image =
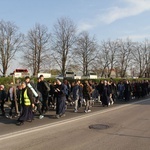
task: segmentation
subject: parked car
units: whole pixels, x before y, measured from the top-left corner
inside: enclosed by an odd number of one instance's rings
[[[64,80],[62,79],[64,79],[63,75],[59,75],[55,77],[57,78],[56,79]]]

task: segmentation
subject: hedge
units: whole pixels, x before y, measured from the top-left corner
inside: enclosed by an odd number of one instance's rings
[[[149,80],[150,82],[150,78],[140,78],[136,79],[130,78],[100,78],[98,79],[80,79],[81,82],[84,82],[86,80],[91,80],[98,83],[103,80],[107,80],[116,82],[117,83],[121,81],[123,81],[128,80],[132,82],[133,81],[138,81]],[[1,77],[0,80],[0,86],[1,84],[4,85],[6,87],[8,87],[9,86],[12,81],[13,83],[13,77]],[[24,81],[24,78],[15,78],[15,82],[16,84],[22,81]],[[55,79],[57,78],[50,78],[48,79],[44,79],[47,81],[52,83],[57,80]],[[70,78],[66,79],[71,83],[79,79],[68,79]],[[37,82],[37,78],[31,78],[31,80],[35,83]]]

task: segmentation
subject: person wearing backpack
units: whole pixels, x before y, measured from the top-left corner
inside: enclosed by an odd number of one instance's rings
[[[49,83],[44,80],[44,76],[42,75],[39,76],[40,82],[38,82],[37,86],[37,90],[41,93],[42,97],[42,108],[41,109],[43,113],[45,113],[49,110],[48,103],[48,99],[50,88]]]

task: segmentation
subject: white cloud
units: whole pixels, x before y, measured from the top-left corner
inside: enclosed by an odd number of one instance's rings
[[[79,29],[79,31],[83,31],[92,29],[100,24],[104,23],[109,24],[110,24],[120,19],[127,18],[125,17],[135,16],[140,14],[146,11],[150,11],[150,0],[121,0],[119,1],[125,3],[124,7],[121,7],[117,6],[108,8],[104,10],[103,8],[103,12],[104,12],[102,15],[102,11],[100,15],[98,13],[96,17],[94,17],[87,22],[83,22],[78,25]]]
[[[150,10],[150,1],[148,0],[124,0],[124,1],[127,5],[128,6],[123,8],[119,7],[116,7],[118,6],[111,8],[110,8],[108,12],[104,14],[99,16],[99,20],[102,22],[109,24],[119,19],[122,19],[126,17],[135,16],[140,14],[146,11]]]
[[[78,26],[78,32],[87,31],[93,28],[95,26],[93,25],[85,22],[81,22]]]
[[[138,35],[130,35],[121,37],[121,39],[127,39],[128,38],[136,41],[140,41],[144,39],[149,39],[150,37],[150,35],[149,34],[145,34],[141,35],[142,34]]]

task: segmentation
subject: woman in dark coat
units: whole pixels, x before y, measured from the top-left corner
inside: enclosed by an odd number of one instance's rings
[[[110,103],[110,88],[107,81],[104,81],[104,83],[102,95],[102,102],[103,108],[106,104],[107,108]]]
[[[27,87],[25,82],[24,82],[20,85],[22,85],[22,90],[20,94],[21,94],[20,97],[20,102],[22,107],[22,111],[20,117],[19,116],[17,125],[23,125],[25,121],[29,121],[30,122],[32,121],[34,116],[33,115],[32,108],[34,108],[34,97],[32,91]]]

